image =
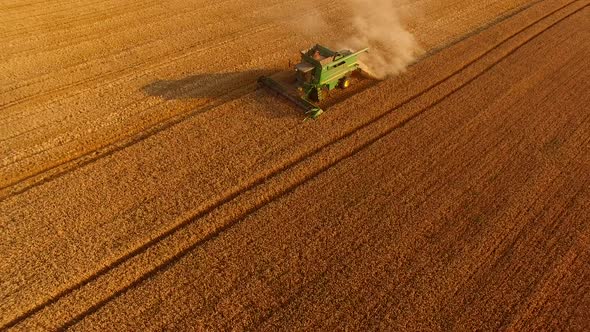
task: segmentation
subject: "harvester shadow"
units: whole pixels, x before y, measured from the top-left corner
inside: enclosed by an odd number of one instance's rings
[[[261,106],[258,114],[268,118],[291,117],[301,117],[302,115],[291,108],[286,109],[283,107],[268,107],[268,98],[274,98],[274,94],[269,91],[259,88],[257,81],[260,76],[272,76],[278,73],[283,73],[289,69],[274,69],[239,71],[222,73],[215,73],[197,74],[174,80],[157,80],[142,87],[141,90],[147,95],[161,98],[165,100],[189,100],[194,99],[207,100],[207,106],[201,108],[201,112],[205,112],[224,103],[229,102],[249,93],[254,100],[259,101]],[[280,105],[280,101],[276,105]]]
[[[219,97],[226,95],[232,95],[236,92],[255,82],[260,76],[274,74],[278,70],[251,70],[247,71],[241,71],[221,73],[213,73],[197,74],[174,80],[158,80],[142,87],[141,89],[145,94],[162,98],[166,100],[199,99],[207,99]]]

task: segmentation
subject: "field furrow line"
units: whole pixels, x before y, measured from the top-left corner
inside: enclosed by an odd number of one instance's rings
[[[436,87],[449,80],[453,76],[478,60],[472,61],[458,71],[421,92],[380,116],[313,150],[298,157],[294,161],[278,167],[247,184],[244,188],[240,188],[224,198],[203,209],[150,241],[79,283],[61,292],[44,303],[33,308],[10,322],[5,326],[13,326],[51,305],[56,303],[71,293],[83,291],[83,287],[92,283],[100,282],[99,278],[105,276],[114,270],[141,259],[140,255],[155,250],[157,246],[165,246],[165,242],[174,242],[174,237],[183,237],[179,231],[188,229],[188,226],[197,227],[195,221],[204,217],[213,215],[219,207],[228,206],[229,217],[226,222],[214,227],[195,242],[189,242],[187,247],[145,273],[126,286],[114,292],[107,298],[95,304],[89,309],[78,315],[71,322],[75,322],[94,312],[104,305],[172,264],[191,250],[210,240],[215,238],[247,216],[274,200],[288,194],[304,183],[329,169],[338,163],[356,154],[404,125],[477,78],[528,42],[550,28],[586,7],[587,3],[531,36],[514,49],[502,55],[474,77],[445,93],[432,104],[406,117],[392,126],[387,123],[382,131],[376,135],[372,131],[371,125],[380,121],[397,109],[417,99]],[[265,189],[266,184],[272,186],[272,182],[278,178],[292,178],[278,183],[288,183],[286,187]],[[516,32],[478,58],[482,58],[526,28]],[[352,144],[354,148],[342,154],[341,145]],[[246,207],[238,203],[243,200],[257,203]],[[367,135],[368,139],[357,140],[355,135]],[[326,160],[323,152],[335,155]],[[314,162],[318,163],[319,167],[307,167]],[[528,26],[535,25],[540,19]],[[251,195],[255,197],[244,198]]]
[[[97,151],[104,148],[107,151],[114,152],[113,145],[117,146],[116,151],[120,150],[125,147],[129,146],[169,127],[205,110],[211,109],[224,103],[230,98],[236,98],[246,94],[254,90],[256,84],[254,82],[235,89],[234,89],[227,94],[222,102],[211,103],[207,103],[201,106],[197,109],[191,109],[186,113],[159,121],[153,126],[137,134],[128,140],[126,137],[121,140],[109,143],[82,154],[50,166],[41,171],[29,176],[24,176],[10,184],[4,186],[0,189],[0,193],[11,186],[38,176],[49,171],[52,171],[74,161],[78,163],[70,168],[70,170],[79,167],[76,165],[87,164],[80,161],[89,156],[91,156],[93,160],[97,160],[96,155],[106,156],[112,154],[108,152],[103,154],[104,151]],[[207,51],[224,45],[234,40],[242,38],[247,35],[255,34],[272,28],[263,24],[255,31],[251,31],[234,36],[231,40],[224,41],[223,43],[201,49],[199,51]],[[190,54],[186,54],[151,67],[161,67],[185,57],[192,55]],[[43,150],[23,158],[16,160],[2,166],[5,167],[11,165],[18,161],[32,157],[48,151],[49,150]],[[132,73],[127,76],[133,76]],[[82,93],[82,90],[76,94]],[[239,94],[234,92],[240,91]],[[30,112],[27,116],[31,116]],[[60,146],[51,148],[57,148]]]
[[[420,273],[420,271],[415,271],[417,272],[412,275],[411,275],[405,284],[407,285],[412,283],[418,276]],[[487,151],[488,152],[484,152],[484,156],[489,154],[494,147],[490,147]],[[382,312],[382,313],[386,311],[388,307],[385,307],[381,306],[381,310],[378,311]],[[477,179],[474,179],[473,183],[476,184],[480,183],[479,179],[475,178]],[[541,199],[539,198],[542,197],[542,193],[541,193],[537,195],[537,199]],[[506,139],[503,136],[500,141],[499,144]],[[416,206],[416,207],[418,210],[424,207]],[[483,262],[488,260],[485,258],[480,261]],[[469,167],[464,167],[463,170],[469,169]],[[399,285],[400,289],[403,288],[403,285]],[[469,188],[464,191],[469,192]],[[478,157],[482,155],[478,153]],[[390,292],[395,294],[395,291]],[[524,212],[523,215],[527,213],[528,212]],[[525,117],[521,116],[521,119]],[[467,196],[467,193],[463,194]],[[397,193],[395,196],[398,197]],[[482,156],[482,158],[486,158],[484,157]],[[460,173],[462,172],[458,172],[456,173]],[[420,182],[422,181],[418,181],[416,182]],[[376,316],[372,316],[373,318]],[[511,152],[514,153],[514,151]]]
[[[193,111],[159,123],[145,131],[133,136],[118,142],[112,143],[102,149],[98,149],[65,161],[53,165],[33,174],[25,176],[0,188],[0,202],[11,196],[18,194],[63,175],[68,173],[72,170],[95,161],[101,158],[112,154],[147,138],[161,131],[185,120],[198,113]],[[529,25],[513,33],[498,44],[464,65],[455,72],[440,80],[424,90],[401,103],[398,107],[414,99],[418,98],[435,87],[450,79],[454,74],[463,70],[480,59],[498,48],[505,42],[511,39],[531,26],[549,17],[555,13],[579,1],[575,0],[556,9],[540,18]],[[371,120],[364,125],[353,130],[353,132],[376,121],[387,114],[384,114],[379,117]],[[179,59],[191,55],[189,54],[178,56]],[[167,61],[168,64],[177,60],[177,59]]]

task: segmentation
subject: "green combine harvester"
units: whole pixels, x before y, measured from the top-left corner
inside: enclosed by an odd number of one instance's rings
[[[305,110],[308,115],[312,118],[316,118],[324,112],[315,102],[321,102],[324,97],[324,93],[338,87],[344,89],[349,88],[351,81],[351,75],[355,72],[360,70],[359,57],[363,53],[368,52],[368,48],[354,52],[347,50],[335,52],[321,45],[317,45],[309,49],[301,52],[301,62],[295,66],[296,81],[295,85],[295,89],[285,86],[277,81],[265,76],[259,78],[258,82],[277,92],[292,101],[297,105]],[[289,92],[293,89],[296,93]]]

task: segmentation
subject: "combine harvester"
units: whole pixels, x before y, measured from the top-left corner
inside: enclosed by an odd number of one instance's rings
[[[309,49],[301,52],[301,62],[295,66],[295,78],[292,84],[285,84],[271,78],[263,76],[259,78],[258,82],[263,85],[277,92],[293,102],[304,110],[313,120],[323,113],[322,108],[317,104],[323,100],[324,94],[338,87],[344,89],[348,88],[351,83],[351,77],[354,72],[361,71],[359,57],[363,53],[368,52],[368,48],[363,49],[356,52],[345,50],[336,52],[320,45],[317,45]]]

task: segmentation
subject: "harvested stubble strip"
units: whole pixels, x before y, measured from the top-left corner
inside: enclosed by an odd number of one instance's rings
[[[27,38],[17,37],[6,45],[6,59],[0,60],[0,66],[10,73],[3,96],[0,135],[5,144],[0,145],[0,155],[4,156],[0,186],[12,186],[0,192],[2,196],[19,192],[59,174],[69,171],[114,149],[112,143],[139,137],[142,131],[157,126],[175,116],[193,112],[197,107],[206,110],[209,99],[218,99],[227,92],[246,86],[247,91],[253,91],[257,72],[260,68],[283,69],[291,50],[305,47],[317,40],[317,35],[306,37],[283,28],[275,17],[282,8],[309,10],[305,5],[292,3],[286,8],[284,0],[274,1],[223,1],[203,6],[181,1],[169,2],[164,6],[148,2],[121,1],[98,5],[85,1],[46,9],[22,22]],[[508,11],[528,3],[524,0],[502,0],[483,3],[473,0],[455,0],[446,2],[430,1],[422,4],[423,15],[414,17],[409,24],[425,49],[440,46]],[[321,40],[332,43],[339,41],[348,24],[349,12],[346,6],[335,6],[335,1],[317,3],[316,11],[330,16],[332,29],[322,31]],[[161,100],[161,95],[146,95],[145,89],[155,83],[172,84],[167,89],[175,91],[174,84],[184,85],[191,93],[175,94],[177,100]],[[209,73],[225,74],[229,68],[240,75],[231,79],[214,81]],[[229,12],[238,15],[231,20],[217,20]],[[37,22],[48,26],[40,36],[36,29]],[[267,52],[264,42],[283,52]],[[8,19],[20,12],[11,10],[2,13]],[[93,13],[99,13],[98,23],[85,16]]]
[[[168,324],[173,327],[207,327],[252,326],[264,319],[269,329],[273,324],[304,328],[334,328],[344,323],[359,326],[376,323],[375,317],[382,317],[387,326],[423,328],[466,327],[497,329],[519,314],[519,295],[528,292],[530,282],[540,282],[556,260],[568,251],[570,242],[553,242],[552,235],[584,239],[585,228],[571,228],[558,220],[576,220],[588,199],[586,188],[589,182],[586,155],[561,154],[584,142],[578,139],[587,135],[588,119],[580,110],[589,98],[554,98],[571,94],[579,95],[590,86],[582,79],[590,69],[582,60],[588,40],[575,33],[574,27],[584,22],[584,15],[576,15],[550,30],[512,55],[489,72],[421,117],[305,184],[290,194],[270,204],[223,234],[216,240],[196,249],[168,270],[112,302],[79,324],[78,328],[99,328],[115,321],[131,328],[148,324]],[[563,137],[564,143],[554,151],[545,144],[555,137]],[[392,148],[410,140],[419,143],[416,150]],[[426,133],[447,133],[433,144]],[[525,64],[537,59],[537,70],[531,72]],[[553,46],[564,36],[568,36],[558,52]],[[562,55],[557,62],[546,62],[557,52]],[[365,176],[352,176],[362,164]],[[304,213],[284,207],[306,206]],[[487,96],[498,101],[491,103],[475,95]],[[547,234],[544,229],[556,227],[557,234]],[[471,305],[467,315],[462,305],[464,300]],[[172,287],[182,288],[173,293],[166,292]],[[539,47],[547,57],[538,57]],[[160,319],[157,323],[151,319],[155,313]],[[139,303],[145,304],[136,311],[132,309]],[[504,311],[507,303],[515,311]],[[557,75],[574,72],[577,76]],[[493,169],[504,170],[499,175]]]
[[[85,169],[77,173],[76,175],[66,179],[57,186],[66,184],[80,180],[79,175],[88,176],[88,188],[95,188],[94,184],[98,183],[101,190],[107,190],[114,195],[103,195],[104,198],[110,196],[115,198],[124,197],[120,194],[129,190],[130,186],[136,185],[135,179],[151,179],[136,193],[138,197],[149,197],[143,204],[151,204],[148,208],[140,209],[135,205],[137,197],[126,197],[123,205],[130,204],[119,211],[103,211],[99,210],[94,212],[93,216],[84,215],[82,210],[79,214],[89,219],[104,219],[104,214],[114,213],[115,216],[120,218],[127,217],[132,212],[137,213],[136,217],[139,219],[153,216],[155,211],[161,212],[164,211],[170,213],[170,219],[174,219],[175,213],[178,213],[178,209],[183,209],[190,210],[190,208],[203,203],[197,199],[191,198],[192,195],[199,195],[199,190],[208,191],[203,187],[196,189],[190,187],[195,187],[195,181],[200,179],[197,174],[189,171],[178,173],[173,170],[190,170],[190,167],[194,167],[198,170],[198,166],[194,166],[199,162],[199,154],[190,153],[190,149],[187,157],[187,153],[182,150],[194,146],[194,142],[200,138],[209,137],[213,133],[204,133],[200,132],[195,135],[185,135],[181,140],[175,135],[183,136],[183,130],[190,131],[200,127],[197,121],[197,125],[193,124],[180,128],[180,130],[160,136],[159,139],[163,138],[170,140],[169,144],[164,144],[160,141],[153,140],[142,146],[142,149],[135,150],[136,154],[129,154],[129,159],[119,160],[112,159],[105,163],[95,166],[97,168]],[[359,122],[365,120],[370,116],[374,116],[377,111],[373,110],[368,110],[368,112],[357,116],[351,116],[350,111],[344,107],[340,109],[334,109],[334,117],[336,123],[342,122],[341,126],[337,124],[324,123],[318,124],[317,132],[307,134],[308,136],[302,135],[296,137],[311,138],[309,140],[321,143],[322,135],[333,135],[329,137],[336,137],[339,130],[347,127],[343,119],[352,119]],[[261,122],[256,123],[256,127],[253,122],[244,121],[240,125],[244,127],[236,128],[232,122],[224,122],[221,131],[226,133],[230,132],[234,133],[244,129],[256,128],[258,130],[262,130],[271,124],[273,124],[285,122],[290,125],[294,125],[297,121],[284,121],[284,119],[274,120],[275,121]],[[123,182],[120,187],[106,189],[99,184],[108,182],[114,178],[104,173],[94,182],[91,179],[92,175],[96,175],[95,171],[101,167],[108,168],[115,167],[116,179],[125,179],[125,181],[132,180],[128,183]],[[124,241],[129,241],[124,236],[140,233],[147,236],[157,234],[157,231],[143,232],[143,229],[138,230],[137,225],[147,226],[144,219],[136,224],[131,221],[128,225],[130,226],[126,233],[119,234],[123,238],[115,240],[123,247],[117,249],[125,250],[130,245]],[[162,163],[156,168],[150,168],[154,165],[137,165],[137,161],[132,160],[138,156],[143,156],[139,161],[151,159],[145,157],[142,153],[147,146],[148,150],[153,150],[153,155],[164,154],[158,159],[154,159],[158,163]],[[275,157],[279,159],[299,151],[296,150],[303,148],[297,141],[279,141],[274,141],[277,149],[283,149],[285,144],[294,144],[291,150],[287,149],[281,154]],[[219,119],[230,118],[234,119],[236,114],[234,108],[240,108],[243,106],[238,103],[232,103],[225,111],[221,110],[216,115],[215,120]],[[221,169],[220,178],[227,180],[234,176],[237,172],[244,171],[243,165],[237,165],[228,171],[227,169]],[[191,186],[184,188],[188,191],[183,193],[188,199],[184,201],[176,196],[179,193],[173,192],[171,188],[177,188],[183,180]],[[230,147],[224,146],[224,148],[219,150],[224,155],[230,155],[240,150],[246,151],[251,154],[253,150],[245,149],[243,144],[236,147]],[[258,106],[257,100],[252,100],[250,104],[244,105],[246,117],[253,117],[261,112],[258,110],[254,111],[254,106]],[[73,252],[73,257],[77,257],[78,254],[84,254],[79,258],[80,266],[82,266],[93,260],[94,256],[83,256],[88,253]],[[276,163],[276,159],[271,158],[267,155],[258,152],[253,154],[262,157],[264,165],[269,165]],[[176,161],[167,159],[163,151],[167,151],[171,155],[184,156],[181,158],[187,158],[183,162],[179,163]],[[167,172],[170,172],[170,176],[174,176],[176,178],[168,184],[170,186],[163,185],[165,181],[160,181],[159,176],[165,177]],[[171,194],[152,198],[150,196],[153,191],[162,190],[170,190]],[[104,233],[97,235],[108,244],[113,235],[108,233],[109,229],[105,229]],[[258,138],[264,140],[269,137],[276,137],[280,135],[284,127],[279,127],[276,131],[266,136],[261,136]],[[50,213],[55,213],[55,216],[59,216],[64,211],[77,211],[73,209],[61,208],[45,212]],[[65,203],[75,206],[88,197],[82,197],[83,199],[77,198]],[[86,224],[87,229],[81,229],[78,234],[85,234],[86,231],[94,229],[95,225],[91,223]],[[104,200],[98,199],[95,201],[93,200],[85,202],[90,206],[99,202],[105,203]],[[251,157],[253,155],[248,156],[245,154],[238,154],[239,158],[242,162],[247,157]],[[276,106],[274,99],[269,98],[267,101],[269,106]],[[210,146],[214,146],[220,142],[223,142],[223,137],[216,141],[210,142]],[[69,226],[76,227],[80,227],[81,223],[74,225],[65,225],[64,229],[68,229]],[[82,237],[82,241],[87,240],[91,242],[97,239]],[[70,233],[66,234],[68,237],[77,234],[72,229]],[[116,252],[106,256],[108,262],[108,257],[116,257]],[[120,204],[107,199],[106,203],[111,204]],[[240,180],[229,181],[230,184],[239,183]],[[218,188],[223,188],[229,184],[222,184],[220,183]],[[251,173],[242,174],[245,180]],[[89,253],[96,254],[91,248],[88,248]],[[53,224],[52,227],[62,227],[62,225],[57,225]],[[460,63],[458,57],[456,57],[455,63]],[[54,244],[47,242],[48,248]],[[178,144],[182,149],[173,147]],[[49,190],[44,192],[49,194],[53,190]],[[107,246],[104,250],[113,250]],[[51,275],[56,271],[47,271]],[[138,242],[142,239],[136,239],[132,241]],[[56,202],[56,206],[60,206],[60,202]],[[215,175],[215,173],[206,173],[209,175]],[[170,205],[165,201],[170,199]],[[67,317],[70,312],[64,312]],[[295,134],[302,134],[301,130]],[[162,227],[166,227],[166,225],[156,225]],[[294,134],[291,131],[287,136]],[[118,229],[125,230],[124,226]],[[380,86],[381,90],[386,86]],[[224,165],[212,165],[215,167]],[[140,169],[145,166],[148,169]],[[38,239],[46,239],[43,236]],[[69,258],[65,256],[66,262]],[[427,81],[426,77],[422,82]],[[335,128],[328,128],[333,125]],[[436,62],[431,65],[436,66]],[[33,198],[38,197],[33,194]],[[140,273],[143,271],[136,271],[135,272]],[[52,281],[48,277],[47,281]],[[417,84],[413,87],[419,87]],[[432,131],[437,128],[431,128]],[[46,196],[42,199],[48,199]],[[88,233],[92,235],[97,233]],[[117,158],[121,158],[120,154]],[[116,215],[121,212],[123,214]],[[391,104],[391,101],[386,102]],[[151,189],[150,186],[155,186]],[[171,150],[166,149],[171,148]]]

